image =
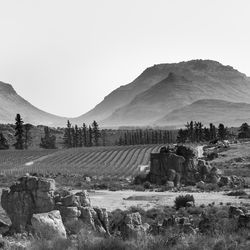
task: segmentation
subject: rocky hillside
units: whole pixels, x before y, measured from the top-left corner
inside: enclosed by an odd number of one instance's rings
[[[4,124],[7,123],[14,123],[14,120],[17,113],[20,113],[23,119],[26,123],[30,123],[36,125],[42,124],[50,126],[61,126],[66,124],[67,118],[65,118],[50,114],[39,109],[34,106],[19,95],[16,92],[13,87],[9,84],[4,83],[0,81],[0,123]]]
[[[222,123],[226,124],[230,124],[232,126],[238,126],[244,122],[250,123],[250,104],[242,103],[236,103],[225,101],[213,99],[205,99],[194,102],[190,105],[174,110],[161,119],[155,122],[155,124],[160,125],[173,124],[174,126],[181,127],[188,121],[193,120],[200,121],[207,126],[210,121],[216,124]]]
[[[170,121],[161,119],[174,110],[187,106],[199,100],[206,99],[215,99],[238,103],[241,102],[250,103],[250,79],[230,66],[226,66],[214,61],[204,60],[193,60],[195,61],[183,62],[176,64],[166,64],[156,65],[146,70],[142,75],[146,72],[161,72],[162,77],[165,73],[165,77],[150,87],[146,90],[139,93],[127,104],[115,110],[110,116],[103,120],[103,124],[107,126],[134,125],[147,125],[151,124],[158,125],[158,120],[160,120],[162,125],[177,125]],[[231,123],[232,119],[235,121],[234,114],[230,113],[226,120]],[[245,119],[244,115],[237,118]],[[195,121],[200,117],[194,116]],[[216,112],[216,105],[214,105],[214,111]],[[206,112],[205,108],[203,111]]]

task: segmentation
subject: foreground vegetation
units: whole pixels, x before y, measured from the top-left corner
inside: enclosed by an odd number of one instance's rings
[[[109,212],[111,236],[107,237],[101,235],[94,232],[88,228],[76,228],[80,225],[75,224],[76,234],[72,234],[68,232],[69,236],[67,240],[58,239],[48,240],[34,236],[25,236],[25,239],[30,242],[28,249],[39,250],[45,249],[62,250],[72,250],[76,249],[83,250],[149,250],[157,249],[162,250],[168,249],[179,250],[183,249],[196,250],[224,250],[249,249],[250,245],[250,238],[249,229],[243,227],[239,227],[237,217],[229,217],[229,207],[222,204],[216,207],[212,204],[208,206],[192,207],[183,207],[177,210],[176,207],[169,207],[167,206],[146,211],[136,207],[132,207],[126,211],[116,210],[110,213]],[[138,212],[142,215],[142,220],[150,225],[150,229],[147,233],[127,239],[122,239],[117,230],[118,226],[121,222],[125,215],[133,212]],[[164,230],[157,230],[157,226],[162,220],[172,216],[183,218],[188,218],[192,224],[196,229],[191,232],[185,232],[180,224],[176,224],[163,229]],[[3,244],[6,249],[14,249],[9,247],[7,240]],[[206,224],[202,223],[204,214],[206,214]],[[21,235],[16,235],[16,240],[21,239]]]

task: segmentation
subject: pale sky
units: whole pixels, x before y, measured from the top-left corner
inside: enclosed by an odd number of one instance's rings
[[[244,0],[78,0],[0,0],[0,81],[11,83],[18,93],[37,107],[54,114],[71,117],[78,116],[86,112],[92,108],[114,89],[132,81],[146,68],[155,64],[184,61],[194,59],[210,59],[219,61],[224,64],[229,65],[250,76],[250,0]]]

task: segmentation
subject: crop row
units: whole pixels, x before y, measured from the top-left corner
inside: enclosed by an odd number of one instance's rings
[[[123,177],[132,176],[138,173],[138,166],[148,164],[150,159],[150,153],[158,151],[161,145],[140,145],[136,146],[125,146],[107,147],[85,148],[79,149],[51,150],[29,151],[18,151],[0,152],[0,169],[2,172],[7,171],[13,172],[17,171],[24,172],[62,173],[71,174],[107,175],[110,176]]]

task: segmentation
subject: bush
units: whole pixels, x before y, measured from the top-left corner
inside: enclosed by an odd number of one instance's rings
[[[151,187],[151,183],[148,181],[146,181],[143,185],[145,189],[150,189]]]
[[[237,190],[235,191],[233,191],[226,194],[229,196],[244,196],[248,194],[243,190]]]
[[[193,195],[186,194],[188,195],[179,195],[177,198],[176,196],[175,203],[176,210],[177,210],[182,207],[186,207],[188,201],[189,202],[193,202],[194,204],[194,199]]]

